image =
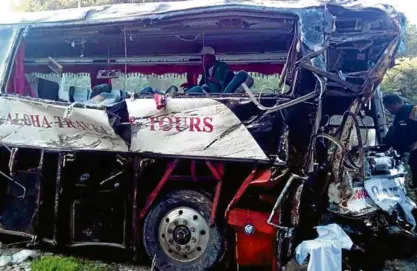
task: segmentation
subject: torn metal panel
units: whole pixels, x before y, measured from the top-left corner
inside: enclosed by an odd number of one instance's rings
[[[355,127],[355,121],[353,117],[349,116],[346,119],[345,123],[342,123],[342,128],[340,138],[340,145],[335,151],[332,158],[332,167],[333,181],[330,185],[329,191],[333,191],[332,186],[341,194],[335,197],[335,194],[329,192],[329,199],[331,203],[341,204],[347,202],[353,193],[353,188],[351,183],[348,178],[347,173],[344,167],[344,162],[347,157],[350,145],[350,141],[352,132]],[[355,117],[359,112],[361,103],[359,99],[356,99],[352,104],[349,110]]]
[[[412,225],[413,231],[416,225],[416,221],[414,217],[413,212],[416,208],[416,204],[408,197],[407,197],[405,192],[405,188],[401,182],[403,182],[404,177],[402,176],[395,178],[395,174],[394,176],[376,176],[370,180],[366,180],[364,186],[369,195],[376,204],[382,209],[390,214],[391,214],[396,210],[398,206],[402,209],[404,216],[405,220]]]
[[[268,161],[268,157],[242,122],[230,108],[243,106],[241,101],[228,99],[222,103],[213,99],[201,98],[184,98],[182,99],[168,99],[166,108],[162,110],[157,110],[154,101],[150,99],[139,99],[132,101],[127,101],[129,113],[133,123],[133,132],[131,150],[133,152],[204,157],[263,160]],[[257,112],[253,112],[255,117]]]
[[[0,96],[0,141],[4,144],[13,146],[30,147],[65,150],[87,150],[128,152],[127,144],[115,133],[112,127],[109,123],[109,119],[106,111],[97,109],[83,108],[73,108],[71,116],[66,118],[64,114],[67,108],[47,101],[37,101],[24,98]]]
[[[356,216],[359,216],[373,212],[377,210],[378,210],[378,205],[377,207],[363,186],[359,186],[361,187],[354,187],[353,190],[353,194],[352,196],[347,203],[347,206],[346,211]]]
[[[296,189],[292,200],[293,200],[291,212],[291,225],[295,226],[293,227],[297,227],[299,226],[300,218],[300,212],[301,204],[302,194],[304,187],[304,183],[302,183],[298,185],[297,189]]]
[[[187,14],[194,14],[201,11],[214,12],[221,10],[229,10],[243,8],[248,9],[268,11],[284,10],[288,13],[308,8],[316,8],[324,6],[327,2],[316,0],[280,1],[249,1],[227,0],[212,0],[201,3],[191,1],[152,3],[130,4],[124,4],[90,7],[67,10],[59,10],[31,13],[13,13],[8,16],[1,16],[0,24],[83,24],[96,23],[106,21],[113,21],[142,19],[146,18],[156,20]],[[376,4],[377,1],[364,0],[360,1],[343,1],[333,2],[332,4],[341,6],[347,9],[356,10],[363,10],[368,9],[385,12],[390,16],[392,12],[392,8],[388,5]]]

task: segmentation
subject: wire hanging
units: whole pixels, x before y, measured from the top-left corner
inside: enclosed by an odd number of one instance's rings
[[[127,50],[128,52],[127,47],[127,40],[126,29],[125,27],[123,31],[124,33],[124,38],[125,60],[125,69],[124,73],[125,77],[124,84],[124,90],[126,90],[127,73]]]

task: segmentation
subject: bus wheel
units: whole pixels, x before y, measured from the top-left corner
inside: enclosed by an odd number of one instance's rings
[[[157,268],[164,271],[178,270],[191,271],[209,270],[217,264],[221,258],[224,246],[224,240],[218,225],[209,226],[209,220],[212,203],[207,197],[200,193],[190,190],[181,190],[172,192],[165,197],[153,207],[146,217],[143,229],[143,240],[146,251],[150,258],[154,261]]]

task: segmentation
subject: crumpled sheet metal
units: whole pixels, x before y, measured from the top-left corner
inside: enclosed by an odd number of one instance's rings
[[[23,24],[46,23],[65,23],[69,24],[78,23],[84,24],[107,21],[130,20],[134,19],[147,18],[155,20],[160,20],[172,16],[176,16],[195,13],[203,10],[214,11],[224,8],[235,8],[240,6],[249,8],[258,8],[264,11],[281,9],[294,10],[305,8],[322,6],[329,1],[312,0],[284,1],[268,1],[254,0],[250,1],[230,0],[211,0],[202,2],[198,1],[162,2],[124,4],[88,7],[72,9],[39,12],[19,13],[12,13],[4,14],[0,19],[0,24]],[[346,8],[357,10],[371,8],[382,10],[389,10],[389,6],[375,5],[375,1],[365,0],[360,1],[334,1],[335,4],[340,5]]]
[[[310,256],[308,267],[308,271],[342,271],[342,249],[350,250],[353,245],[352,241],[339,225],[335,224],[330,224],[328,225],[315,227],[319,236],[317,239],[304,241],[296,247],[296,259],[299,265],[304,263],[308,256]]]
[[[402,209],[406,221],[412,225],[413,225],[413,231],[417,224],[412,212],[416,208],[416,204],[405,194],[405,189],[400,180],[385,178],[373,178],[365,181],[364,185],[367,192],[373,201],[383,210],[390,214],[392,214],[398,205]]]
[[[326,44],[326,36],[333,31],[334,19],[326,7],[327,1],[311,0],[287,1],[262,1],[254,0],[250,1],[228,0],[213,0],[205,2],[190,1],[155,3],[129,4],[110,5],[77,9],[21,14],[23,13],[9,14],[0,18],[0,25],[22,24],[34,27],[47,27],[67,25],[77,25],[94,24],[106,22],[119,22],[137,20],[141,20],[145,23],[153,24],[182,16],[190,16],[198,14],[204,14],[235,10],[269,13],[277,13],[296,16],[299,18],[300,38],[305,47],[313,52],[319,52]],[[337,5],[349,10],[381,10],[387,14],[387,20],[392,19],[395,12],[393,8],[387,5],[376,5],[371,1],[333,1],[331,5]],[[325,69],[325,62],[323,54],[313,58],[312,64],[317,68]]]
[[[333,25],[333,17],[328,13],[327,9],[322,9],[313,8],[309,9],[304,9],[296,12],[299,19],[300,38],[304,45],[310,52],[317,52],[323,49],[326,43],[326,32],[329,33],[332,31],[328,29],[328,25]],[[320,55],[312,59],[312,64],[319,69],[326,70],[326,64],[323,55]]]
[[[344,166],[344,162],[347,157],[347,153],[346,152],[349,148],[351,136],[354,131],[355,127],[355,123],[352,117],[353,116],[349,116],[343,126],[340,138],[340,142],[345,149],[337,148],[333,154],[331,166],[332,167],[333,181],[330,185],[330,188],[334,187],[339,190],[338,199],[332,198],[336,204],[343,204],[347,202],[353,194],[353,189],[351,181],[351,174],[347,172]],[[356,99],[351,105],[349,109],[350,113],[356,116],[359,112],[361,103],[359,99]],[[329,188],[329,196],[331,191]]]

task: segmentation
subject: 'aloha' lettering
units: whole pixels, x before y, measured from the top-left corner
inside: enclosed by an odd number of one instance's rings
[[[2,123],[7,125],[30,126],[36,128],[60,128],[73,129],[93,132],[103,134],[109,134],[105,127],[88,123],[82,121],[74,120],[57,116],[50,117],[43,115],[34,115],[15,113],[8,113],[6,118],[2,118],[3,122]]]

